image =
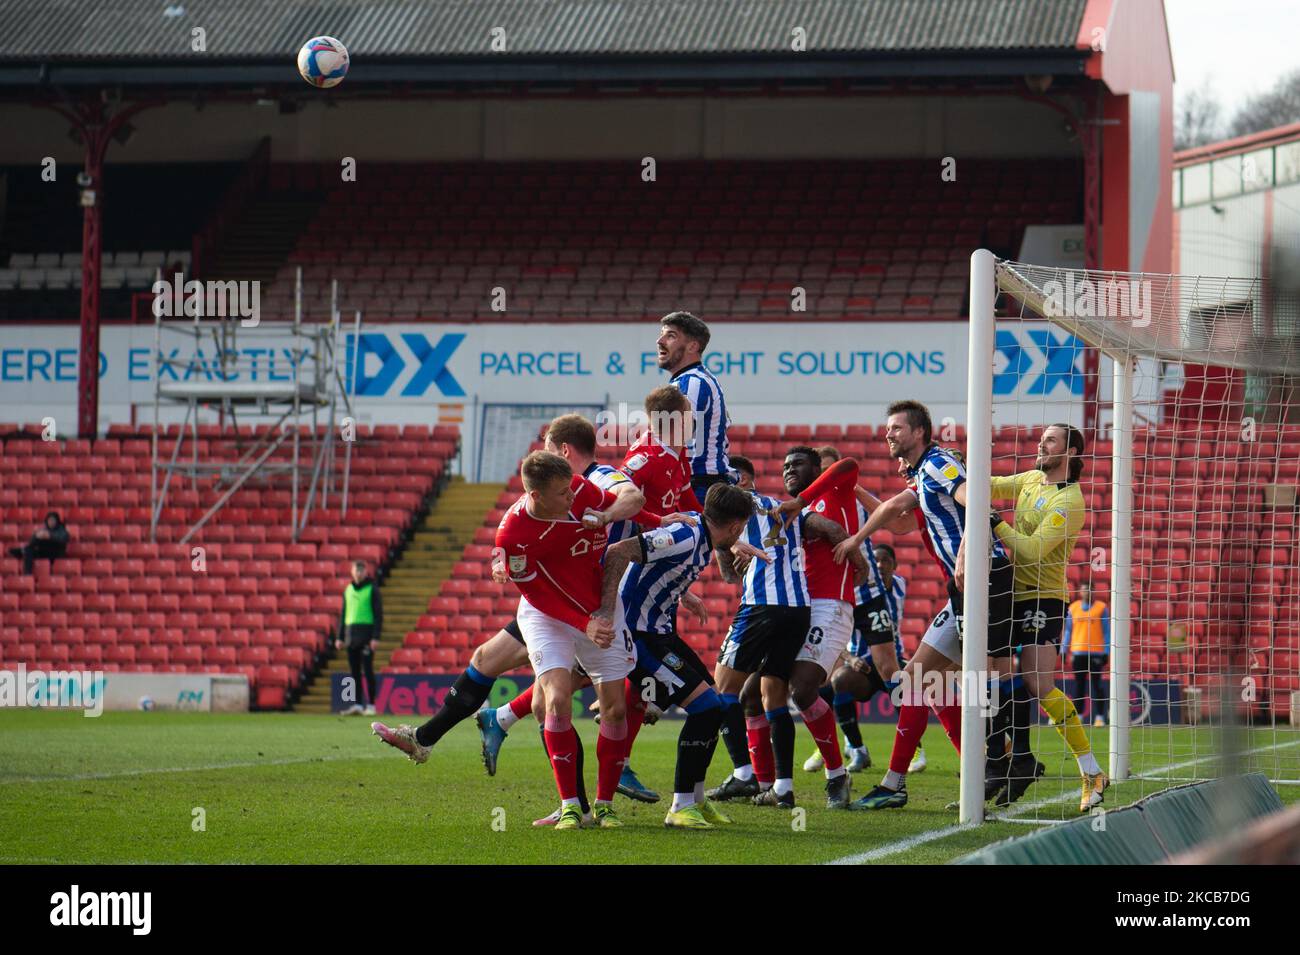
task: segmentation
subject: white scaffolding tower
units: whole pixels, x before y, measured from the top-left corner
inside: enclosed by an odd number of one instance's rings
[[[345,415],[355,421],[349,390],[343,381],[339,349],[341,325],[337,281],[332,283],[331,318],[326,324],[302,322],[302,269],[296,276],[294,322],[278,322],[244,325],[239,315],[175,320],[155,316],[151,540],[156,540],[157,525],[173,485],[188,479],[193,490],[216,489],[222,493],[178,541],[185,544],[253,478],[265,483],[287,476],[291,491],[292,540],[296,541],[315,508],[328,508],[330,492],[336,491],[342,515],[346,517],[353,441],[345,440],[342,467],[336,467],[338,408],[341,398]],[[231,426],[239,456],[235,461],[211,456],[211,442],[200,441],[200,413],[216,413],[219,424]],[[272,341],[281,348],[288,339],[293,375],[280,381],[257,369],[258,356],[268,349],[248,347],[247,342]],[[186,409],[169,454],[165,449],[160,431],[164,408]],[[271,428],[257,428],[244,449],[238,428],[240,417],[274,419]],[[184,342],[173,357],[164,347],[164,338]],[[286,443],[293,449],[288,460],[273,458]],[[354,336],[360,336],[361,312],[356,311]],[[321,433],[322,416],[330,425]]]

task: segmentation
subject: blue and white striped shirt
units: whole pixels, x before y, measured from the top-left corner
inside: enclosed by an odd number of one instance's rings
[[[687,397],[693,410],[694,430],[687,452],[693,476],[727,474],[729,470],[729,443],[727,437],[729,421],[722,389],[715,376],[698,362],[677,372],[671,380]]]
[[[603,490],[612,490],[619,485],[631,481],[622,471],[611,466],[593,462],[583,473],[584,478]],[[636,523],[631,520],[621,520],[607,525],[607,545],[614,544],[636,532]]]
[[[901,664],[905,659],[901,635],[901,619],[906,593],[906,581],[895,573],[886,596],[888,620],[887,625],[892,629],[896,658]],[[868,560],[871,572],[866,582],[856,590],[857,604],[862,605],[872,602],[884,591],[885,583],[876,558],[874,549],[869,539],[864,544],[863,551]],[[848,645],[848,653],[862,658],[870,655],[870,647],[860,629],[855,628]],[[871,624],[875,630],[877,621],[872,620]]]
[[[625,626],[632,631],[671,633],[675,630],[676,609],[683,594],[709,564],[713,555],[713,548],[702,514],[691,512],[698,524],[675,523],[641,534],[644,561],[630,563],[620,584],[619,599],[623,609]]]
[[[772,605],[794,607],[811,606],[804,569],[803,534],[806,515],[802,513],[783,530],[781,517],[771,518],[767,513],[781,502],[752,492],[756,511],[747,524],[741,539],[767,553],[769,561],[751,560],[745,572],[741,603],[749,605]]]
[[[964,465],[948,450],[932,443],[914,468],[909,468],[908,474],[915,484],[915,491],[928,533],[936,554],[950,578],[953,574],[964,528],[965,508],[956,501],[953,495],[967,481]],[[1006,558],[1006,551],[996,537],[992,536],[992,556]]]

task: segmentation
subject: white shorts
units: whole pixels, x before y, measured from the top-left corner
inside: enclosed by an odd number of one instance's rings
[[[962,660],[961,637],[958,625],[958,620],[950,600],[934,619],[923,637],[921,642],[930,646],[949,660],[959,664]]]
[[[537,677],[550,670],[561,669],[571,670],[576,662],[581,665],[594,684],[598,684],[623,680],[635,666],[635,649],[616,633],[614,643],[607,649],[598,648],[584,632],[533,607],[525,598],[521,597],[517,612],[517,620],[527,648],[529,661]]]
[[[810,628],[795,662],[810,661],[819,665],[827,675],[832,673],[839,656],[846,648],[854,629],[854,606],[846,601],[828,598],[812,598],[811,604]]]

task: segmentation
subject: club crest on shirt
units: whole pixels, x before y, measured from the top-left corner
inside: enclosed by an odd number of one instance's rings
[[[823,513],[826,509],[826,501],[823,499],[817,501],[816,505],[813,508],[815,512],[819,513]]]
[[[509,557],[509,569],[512,574],[517,575],[523,573],[526,567],[526,555],[513,555]]]
[[[648,457],[642,453],[638,453],[630,458],[624,463],[623,468],[626,472],[634,473],[648,463]]]
[[[671,652],[664,655],[663,663],[670,668],[676,671],[680,671],[683,666],[683,662],[680,657]]]

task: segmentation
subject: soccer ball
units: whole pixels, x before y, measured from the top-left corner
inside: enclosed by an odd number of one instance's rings
[[[154,702],[151,697],[147,696],[139,698],[138,705],[140,710],[145,711],[151,711],[154,707]]]
[[[297,57],[298,70],[305,81],[319,88],[331,88],[342,82],[349,68],[349,55],[343,44],[337,39],[327,36],[319,36],[311,39],[302,46]]]

